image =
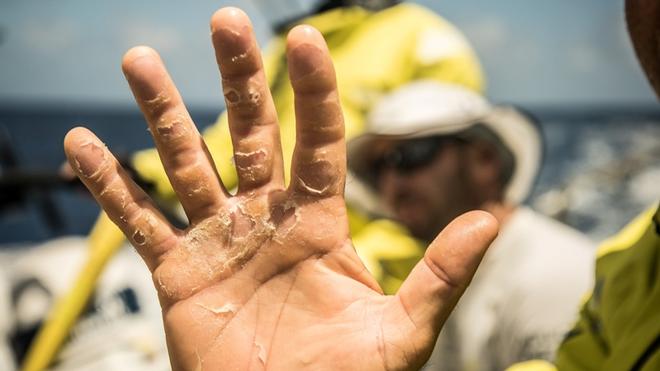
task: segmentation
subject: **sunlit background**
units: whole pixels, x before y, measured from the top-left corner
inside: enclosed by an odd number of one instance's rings
[[[626,33],[622,1],[604,0],[533,2],[520,0],[419,1],[456,25],[469,38],[483,65],[488,83],[487,94],[493,101],[519,104],[541,119],[547,144],[544,168],[530,204],[535,208],[575,226],[598,240],[616,231],[626,221],[659,196],[660,172],[660,111],[636,61]],[[266,44],[271,34],[261,14],[250,1],[218,1],[198,0],[190,2],[117,0],[109,2],[69,1],[3,0],[0,4],[0,131],[5,173],[10,167],[52,174],[64,160],[60,142],[67,129],[80,123],[92,127],[117,153],[124,154],[150,145],[150,139],[119,68],[122,54],[133,45],[146,44],[159,50],[200,127],[212,123],[223,107],[218,74],[209,38],[208,21],[213,11],[224,5],[239,5],[252,16],[261,44]],[[78,191],[37,189],[4,198],[0,216],[0,243],[13,244],[37,241],[68,234],[86,234],[99,210],[91,200]]]
[[[0,99],[4,105],[20,103],[66,103],[77,106],[86,103],[132,108],[133,104],[119,68],[120,57],[131,46],[146,44],[160,51],[189,106],[215,110],[222,101],[213,54],[210,44],[208,22],[212,12],[223,5],[236,5],[247,11],[255,23],[260,41],[265,45],[270,35],[269,27],[251,1],[216,1],[200,0],[188,3],[169,1],[140,1],[118,0],[110,2],[3,0],[0,4],[0,61]],[[469,1],[417,1],[448,19],[466,34],[481,59],[488,78],[488,95],[496,100],[543,106],[625,105],[653,103],[654,99],[635,60],[625,28],[622,0],[557,1],[536,3],[521,0]]]

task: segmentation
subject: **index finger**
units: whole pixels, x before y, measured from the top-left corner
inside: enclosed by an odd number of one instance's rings
[[[282,188],[284,184],[284,173],[277,115],[263,67],[260,52],[251,23],[247,15],[239,9],[230,7],[218,10],[211,19],[212,38],[218,63],[221,73],[230,130],[234,151],[234,158],[239,181],[238,187],[239,193],[248,192],[259,189]]]

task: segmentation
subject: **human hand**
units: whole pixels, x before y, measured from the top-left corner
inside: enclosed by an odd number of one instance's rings
[[[419,368],[428,359],[442,324],[468,284],[484,252],[497,233],[497,222],[485,212],[471,212],[457,219],[438,236],[395,296],[385,296],[359,259],[350,241],[343,193],[346,170],[344,131],[332,62],[322,36],[310,26],[299,26],[290,31],[287,42],[290,78],[296,95],[297,141],[292,164],[291,184],[285,188],[277,117],[263,71],[260,55],[248,17],[236,8],[222,8],[211,19],[212,38],[221,72],[239,182],[237,193],[230,196],[219,179],[205,145],[157,53],[146,47],[133,48],[124,56],[123,71],[150,128],[166,172],[189,219],[191,225],[183,231],[171,226],[96,136],[84,128],[75,128],[66,135],[64,146],[71,165],[105,211],[131,241],[150,269],[160,299],[171,362],[174,370],[326,369],[385,370]]]

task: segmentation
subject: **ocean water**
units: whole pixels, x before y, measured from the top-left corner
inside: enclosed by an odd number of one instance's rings
[[[528,201],[533,208],[564,222],[586,233],[597,242],[616,232],[639,213],[660,200],[660,111],[655,107],[632,109],[607,108],[585,110],[571,109],[538,110],[546,145],[545,156],[537,184]]]
[[[598,241],[615,232],[635,215],[660,197],[660,108],[648,107],[621,109],[603,107],[586,109],[566,108],[537,108],[528,110],[539,119],[546,145],[543,166],[535,188],[527,203],[532,207],[577,228]],[[0,143],[0,154],[4,154],[5,162],[0,168],[0,175],[6,180],[11,168],[7,163],[9,157],[16,167],[44,178],[55,173],[64,160],[62,140],[68,129],[80,125],[90,127],[118,156],[125,156],[134,150],[151,147],[151,139],[141,114],[136,110],[66,106],[49,107],[0,107],[0,137],[7,139]],[[84,191],[67,187],[50,188],[22,187],[16,193],[2,195],[0,209],[0,246],[34,243],[62,235],[83,235],[88,233],[99,211],[95,203]],[[192,110],[192,116],[201,128],[215,121],[219,111],[203,110]]]

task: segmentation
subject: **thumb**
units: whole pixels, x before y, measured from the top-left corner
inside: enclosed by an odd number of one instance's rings
[[[402,285],[397,294],[400,303],[417,331],[422,331],[416,336],[431,342],[431,348],[439,332],[446,319],[469,284],[486,250],[498,233],[498,221],[489,213],[482,211],[471,211],[460,216],[452,221],[435,239],[426,250],[424,257],[416,266]]]

